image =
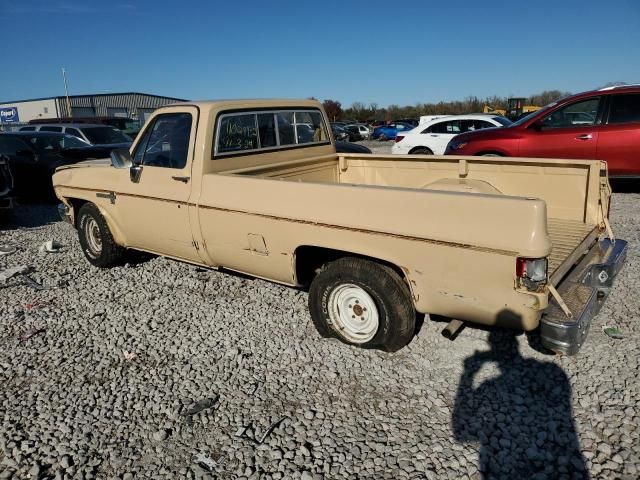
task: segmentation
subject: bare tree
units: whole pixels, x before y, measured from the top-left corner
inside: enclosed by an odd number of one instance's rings
[[[331,120],[331,121],[335,121],[342,117],[343,112],[342,107],[340,102],[328,99],[323,101],[323,106],[327,115]]]

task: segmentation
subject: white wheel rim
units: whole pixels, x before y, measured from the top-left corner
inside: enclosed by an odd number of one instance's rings
[[[99,228],[97,223],[94,218],[88,217],[85,223],[85,238],[87,242],[89,247],[93,253],[98,254],[101,252],[102,246],[102,241]]]
[[[368,342],[375,336],[379,327],[379,317],[378,310],[371,296],[363,289],[353,284],[344,284],[335,288],[331,293],[328,300],[329,316],[332,323],[337,332],[350,342],[359,344]]]

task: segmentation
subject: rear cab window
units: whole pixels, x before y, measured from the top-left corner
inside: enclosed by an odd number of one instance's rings
[[[217,127],[214,137],[213,157],[227,157],[231,155],[291,148],[295,148],[330,143],[325,123],[319,109],[275,109],[266,111],[253,111],[231,112],[220,114],[216,123]]]

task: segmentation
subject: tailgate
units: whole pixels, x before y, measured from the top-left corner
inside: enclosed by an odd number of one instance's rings
[[[552,245],[551,252],[549,256],[549,275],[551,283],[555,286],[571,268],[589,249],[596,242],[598,235],[598,229],[596,225],[590,225],[580,221],[563,219],[548,218],[547,226]]]

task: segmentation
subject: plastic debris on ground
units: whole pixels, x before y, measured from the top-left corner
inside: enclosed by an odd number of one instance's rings
[[[0,245],[0,256],[7,255],[11,254],[16,252],[17,248],[13,246],[9,245]]]
[[[623,333],[618,327],[614,326],[609,326],[605,325],[604,327],[603,325],[603,332],[608,336],[611,338],[616,339],[621,339],[625,338]]]
[[[50,240],[45,242],[39,247],[39,251],[42,253],[57,253],[61,251],[62,245],[54,240]]]
[[[27,273],[30,271],[30,267],[23,265],[13,267],[0,271],[0,283],[6,283],[6,281],[18,275],[22,275]]]

